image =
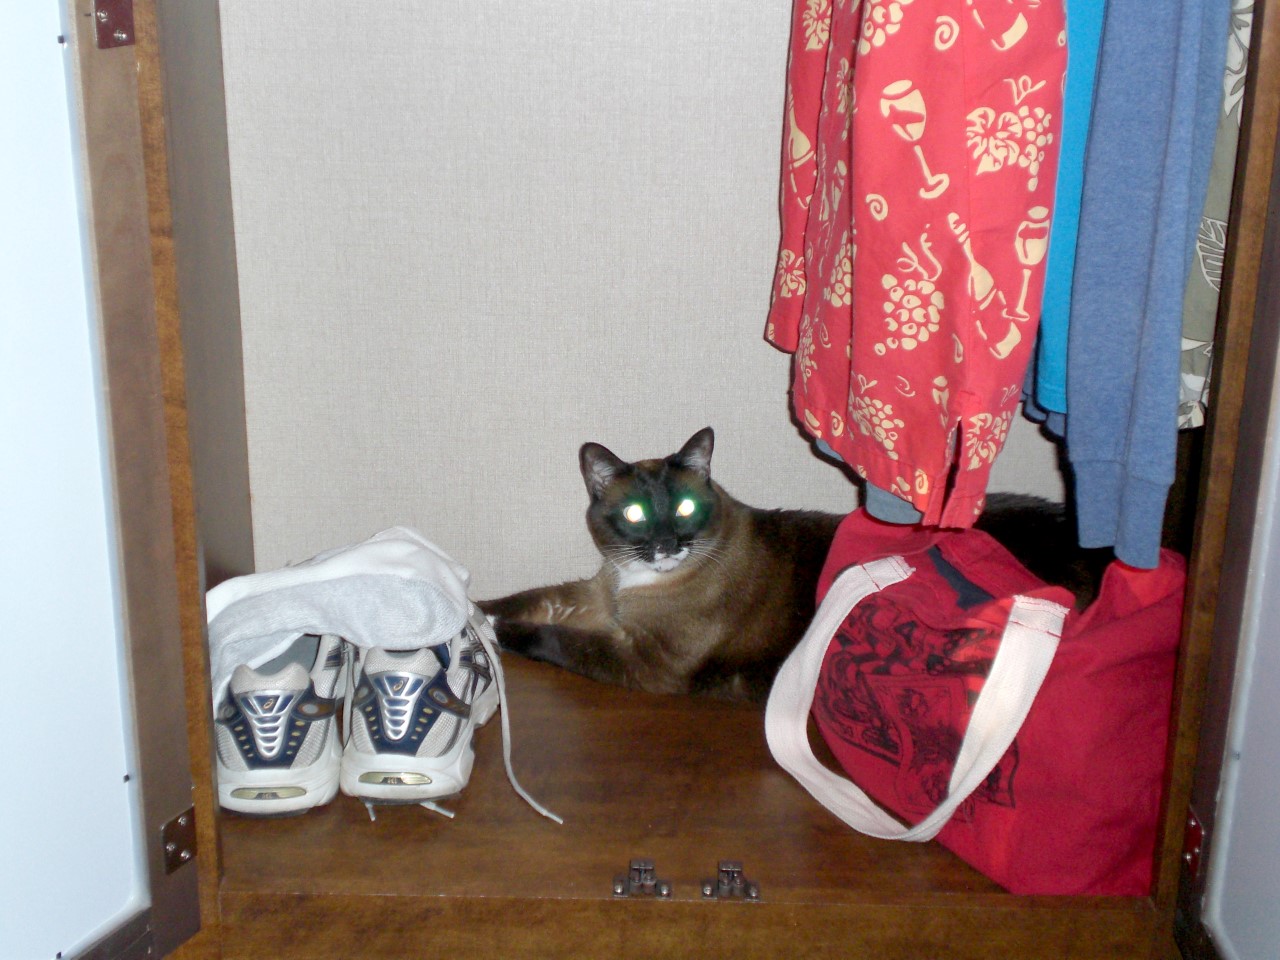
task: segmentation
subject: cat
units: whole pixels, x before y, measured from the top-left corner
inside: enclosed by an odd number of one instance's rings
[[[729,699],[764,701],[779,666],[800,639],[814,615],[816,584],[841,516],[822,512],[753,508],[731,497],[709,474],[715,434],[709,426],[695,433],[674,455],[628,463],[597,442],[584,443],[579,452],[580,467],[589,496],[586,524],[605,561],[593,578],[519,592],[478,604],[492,620],[502,649],[554,664],[594,679],[653,692],[707,694]],[[1073,528],[1059,506],[1037,498],[993,495],[980,526],[985,526],[1040,578],[1069,587],[1086,603],[1096,589],[1098,570],[1075,557]]]

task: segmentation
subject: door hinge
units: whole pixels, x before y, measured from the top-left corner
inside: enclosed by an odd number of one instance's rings
[[[197,851],[194,808],[192,807],[168,821],[162,828],[162,843],[166,875],[174,873],[179,867],[195,858]]]
[[[96,30],[96,42],[98,48],[103,49],[135,44],[133,0],[93,0],[92,13]]]
[[[1185,828],[1182,858],[1188,877],[1192,880],[1197,879],[1201,864],[1204,845],[1204,827],[1193,809],[1188,808]]]

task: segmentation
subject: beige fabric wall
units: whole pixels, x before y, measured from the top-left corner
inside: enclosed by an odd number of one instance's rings
[[[762,340],[778,232],[776,196],[790,0],[614,3],[405,0],[223,0],[221,7],[232,180],[239,266],[256,561],[265,570],[400,524],[413,525],[471,569],[476,597],[591,573],[598,562],[581,520],[586,500],[575,458],[580,443],[596,439],[627,459],[668,454],[704,424],[717,428],[714,474],[735,496],[758,505],[848,510],[857,496],[841,472],[815,457],[788,417],[789,359]],[[1049,445],[1021,422],[997,468],[993,487],[1062,496]]]

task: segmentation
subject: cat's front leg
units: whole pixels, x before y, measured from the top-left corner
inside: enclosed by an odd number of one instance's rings
[[[598,681],[629,686],[639,686],[636,665],[623,650],[618,638],[607,633],[573,628],[558,624],[545,624],[511,621],[498,617],[493,622],[501,649],[557,666]]]
[[[598,626],[608,621],[610,614],[610,599],[596,580],[581,580],[553,586],[530,589],[503,597],[480,601],[478,605],[491,619],[510,623],[547,624],[563,624],[577,628]]]
[[[618,625],[613,615],[612,598],[605,580],[597,578],[530,590],[504,597],[480,602],[479,607],[490,617],[502,649],[552,664],[602,682],[648,688],[652,683],[646,679],[652,673],[637,654],[634,643]]]

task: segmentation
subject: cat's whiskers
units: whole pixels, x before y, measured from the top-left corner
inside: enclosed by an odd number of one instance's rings
[[[700,563],[704,561],[715,564],[723,568],[726,564],[727,550],[719,540],[707,538],[688,542],[688,559]]]
[[[602,551],[608,564],[612,567],[613,579],[620,590],[630,586],[638,586],[653,582],[657,575],[651,564],[643,558],[642,552],[639,548],[628,545],[608,548]]]
[[[602,552],[606,560],[616,568],[620,569],[635,563],[644,563],[640,548],[628,545],[602,547]]]

